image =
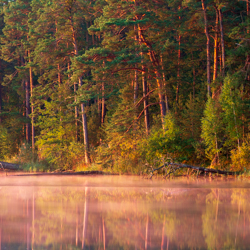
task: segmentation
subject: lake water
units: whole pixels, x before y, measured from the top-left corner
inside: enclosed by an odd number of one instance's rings
[[[167,180],[157,179],[149,180],[138,177],[117,176],[0,176],[0,250],[11,249],[138,249],[250,249],[250,181],[218,179],[212,181],[208,179],[187,179]]]

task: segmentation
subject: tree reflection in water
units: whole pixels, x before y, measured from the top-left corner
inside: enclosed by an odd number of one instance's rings
[[[224,188],[209,186],[203,187],[188,185],[171,186],[167,183],[154,186],[137,185],[133,187],[132,183],[126,186],[112,185],[89,185],[85,183],[81,185],[37,185],[35,181],[31,185],[2,186],[0,190],[0,217],[1,221],[0,230],[0,249],[144,249],[246,249],[250,244],[250,232],[249,228],[250,212],[250,194],[247,188],[231,188]]]

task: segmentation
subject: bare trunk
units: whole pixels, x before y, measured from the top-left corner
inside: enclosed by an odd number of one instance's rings
[[[166,115],[166,107],[163,93],[163,87],[161,82],[160,75],[159,71],[156,70],[156,75],[157,85],[159,90],[158,90],[159,92],[158,93],[160,105],[161,112],[161,116],[162,126],[164,130],[164,119]]]
[[[88,49],[89,45],[89,35],[87,30],[86,35],[86,51]],[[88,31],[89,26],[88,21],[86,21],[86,27]]]
[[[28,80],[26,78],[25,80],[25,88],[26,104],[25,102],[26,106],[26,120],[27,118],[26,127],[26,141],[29,142],[31,141],[31,125],[29,121],[30,117],[30,112],[31,114],[30,107],[30,85]]]
[[[214,45],[214,67],[213,76],[213,80],[214,82],[217,78],[218,72],[218,39],[219,25],[218,27],[219,17],[218,10],[219,9],[215,8],[216,12],[216,21],[215,28]],[[214,96],[214,93],[213,94]]]
[[[201,0],[202,4],[202,8],[204,13],[204,18],[205,32],[207,40],[207,71],[207,88],[208,96],[211,96],[211,80],[210,63],[210,38],[208,28],[207,14],[206,9],[204,2],[204,0]]]
[[[102,103],[101,108],[102,106],[101,115],[101,123],[104,124],[106,114],[105,99],[105,85],[103,80],[102,83],[102,96],[101,105]]]
[[[23,79],[23,80],[25,95],[25,116],[27,120],[26,123],[25,131],[26,136],[26,140],[29,144],[30,141],[31,135],[31,125],[29,121],[30,117],[29,117],[31,112],[30,109],[30,84],[28,79],[26,78]],[[25,61],[23,57],[21,57],[21,65],[24,66],[25,66]]]
[[[87,123],[87,119],[85,109],[85,104],[83,103],[81,103],[82,120],[83,130],[84,143],[85,153],[85,160],[86,164],[90,163],[89,148],[88,134]],[[79,78],[79,86],[82,86],[82,78]]]
[[[176,103],[178,106],[179,100],[179,96],[180,80],[180,64],[181,52],[180,48],[181,44],[181,37],[179,34],[178,39],[179,43],[178,54],[178,59],[177,74],[177,80],[176,95]]]
[[[85,111],[85,107],[84,103],[81,103],[82,120],[83,130],[84,143],[85,151],[85,163],[88,164],[92,161],[90,161],[89,149],[88,132],[87,123],[87,119]],[[77,44],[75,31],[73,25],[72,21],[71,19],[72,37],[72,41],[73,43],[75,56],[78,56],[78,48]],[[79,80],[79,87],[83,86],[82,85],[82,77],[80,77]]]
[[[143,92],[144,102],[143,100],[144,106],[144,118],[146,133],[148,136],[150,128],[149,117],[149,110],[147,106],[148,106],[148,98],[146,97],[148,92],[147,85],[147,81],[145,75],[145,66],[143,66],[142,81]]]
[[[34,104],[32,100],[33,94],[33,80],[32,67],[29,68],[30,84],[30,98],[31,102],[30,100],[31,108],[31,136],[32,148],[33,153],[35,149],[35,134],[34,117]],[[30,51],[29,53],[29,61],[31,64]]]
[[[247,4],[247,17],[249,17],[250,10],[249,1],[250,0],[246,0]],[[247,28],[247,33],[249,33],[249,25]]]
[[[162,77],[159,70],[160,66],[159,62],[157,59],[157,57],[154,51],[147,41],[146,40],[142,33],[142,30],[140,26],[138,24],[138,34],[139,42],[141,45],[144,44],[148,46],[149,51],[148,53],[151,61],[154,68],[159,94],[158,93],[160,106],[161,114],[161,116],[162,126],[164,130],[164,118],[166,114],[166,105],[164,97],[164,87],[162,83]]]
[[[139,87],[138,80],[138,74],[137,70],[135,70],[134,83],[134,105],[137,101],[138,97],[138,91]]]
[[[223,77],[225,73],[225,52],[224,37],[223,24],[222,20],[223,18],[221,11],[222,10],[218,10],[219,14],[220,31],[221,37],[221,50],[222,66],[222,73]]]
[[[1,117],[2,109],[2,86],[0,81],[0,125],[2,122],[2,115]]]
[[[195,99],[195,91],[196,79],[196,75],[195,68],[193,65],[193,99]]]
[[[78,108],[75,104],[75,112],[74,110],[75,116],[75,126],[76,128],[75,133],[75,137],[77,142],[80,141],[79,134],[78,124],[78,120],[79,114]],[[77,97],[76,93],[78,88],[77,83],[74,83],[74,94],[75,92],[74,100],[76,104],[77,101]]]
[[[162,72],[163,80],[163,84],[165,91],[165,100],[166,110],[169,114],[170,109],[169,111],[168,97],[168,94],[166,88],[166,79],[164,71],[164,67],[162,53],[161,55],[161,64]]]

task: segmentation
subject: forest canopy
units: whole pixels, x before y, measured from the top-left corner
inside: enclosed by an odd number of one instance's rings
[[[51,169],[78,169],[88,166],[120,172],[139,173],[148,165],[157,166],[163,162],[169,161],[208,166],[235,171],[245,171],[249,169],[250,151],[250,129],[249,125],[250,111],[250,34],[249,0],[79,0],[0,0],[0,159],[9,159],[43,166],[48,164]]]

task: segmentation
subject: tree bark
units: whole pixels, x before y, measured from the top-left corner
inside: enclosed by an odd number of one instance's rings
[[[0,125],[2,122],[2,115],[1,117],[2,109],[2,86],[0,81]]]
[[[207,14],[206,9],[204,2],[204,0],[201,0],[202,4],[202,8],[204,13],[204,18],[205,32],[207,40],[206,48],[207,52],[207,90],[208,96],[211,96],[211,80],[210,59],[210,38],[208,28]]]
[[[29,143],[31,140],[31,125],[29,121],[30,117],[30,112],[31,114],[30,107],[30,85],[29,81],[27,77],[26,76],[23,80],[25,95],[25,116],[27,121],[26,122],[25,135],[26,133],[26,141]],[[25,66],[25,61],[24,57],[21,57],[21,65],[24,66]]]
[[[85,153],[85,163],[88,164],[92,161],[90,161],[89,148],[88,132],[87,123],[87,119],[85,111],[85,107],[84,103],[81,103],[82,120],[83,132],[84,141]],[[70,20],[71,22],[72,37],[72,41],[74,49],[74,52],[75,56],[78,56],[78,48],[76,38],[76,33],[73,26],[72,20]],[[79,77],[79,86],[80,88],[83,84],[82,83],[82,77]]]
[[[221,9],[218,10],[219,16],[220,29],[221,43],[221,50],[222,66],[222,76],[224,76],[225,72],[225,49],[224,38],[223,23],[223,18],[222,14]]]
[[[214,41],[214,65],[213,76],[213,80],[214,82],[217,78],[218,74],[218,38],[219,26],[218,28],[219,16],[218,10],[215,6],[216,16],[215,30]],[[214,93],[213,94],[214,96]]]
[[[33,94],[33,79],[32,68],[31,65],[29,69],[30,83],[30,98],[31,102],[30,100],[31,108],[31,136],[32,148],[33,153],[35,149],[35,134],[34,117],[34,105],[32,100]],[[29,53],[29,61],[31,64],[30,51]]]
[[[30,107],[30,84],[28,80],[29,79],[25,79],[25,88],[26,104],[25,102],[26,106],[26,120],[27,118],[26,127],[26,141],[29,142],[31,141],[31,125],[29,121],[28,121],[30,118],[30,112],[31,114]]]
[[[134,81],[134,105],[137,101],[138,97],[139,84],[138,83],[138,72],[139,71],[135,70]]]
[[[141,68],[143,69],[142,76],[142,83],[143,91],[143,95],[144,101],[143,99],[144,107],[144,119],[146,134],[149,135],[150,126],[149,119],[149,111],[148,106],[147,89],[147,81],[145,75],[145,71],[146,67],[144,66]]]
[[[105,97],[105,85],[103,80],[102,83],[102,93],[101,108],[102,106],[101,111],[101,123],[104,124],[106,113]]]
[[[165,100],[166,110],[168,114],[170,110],[170,108],[169,110],[168,95],[166,88],[167,87],[166,84],[166,77],[164,71],[163,57],[161,53],[161,65],[162,71],[163,81],[163,85],[165,89]]]
[[[178,35],[178,46],[179,44],[178,51],[178,58],[177,73],[177,81],[176,96],[176,104],[178,107],[179,100],[179,96],[180,80],[180,66],[181,52],[181,48],[180,50],[181,44],[181,35]],[[181,8],[179,5],[178,9],[180,10]],[[179,15],[179,20],[181,20],[181,18]]]
[[[249,0],[246,0],[247,6],[246,5],[247,11],[247,17],[249,17],[250,9]],[[247,33],[249,33],[249,25],[247,28]]]
[[[164,97],[164,87],[162,81],[162,77],[160,71],[160,65],[154,50],[153,50],[151,45],[150,44],[145,38],[143,35],[142,30],[139,24],[138,25],[138,34],[139,42],[141,45],[143,44],[147,46],[149,51],[148,53],[153,67],[156,78],[156,80],[158,88],[159,104],[160,104],[161,116],[162,126],[164,130],[164,119],[166,115],[166,105]]]

